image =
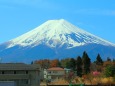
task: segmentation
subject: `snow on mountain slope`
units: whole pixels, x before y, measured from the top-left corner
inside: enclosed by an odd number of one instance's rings
[[[61,20],[51,20],[47,21],[33,30],[14,39],[9,41],[10,43],[7,48],[14,47],[12,46],[19,45],[25,47],[25,46],[34,47],[41,44],[47,45],[49,47],[54,48],[58,46],[59,47],[60,47],[66,44],[67,46],[67,48],[73,48],[73,47],[85,45],[91,43],[100,44],[108,46],[115,46],[115,45],[105,40],[100,38],[85,31],[75,26],[63,19],[59,19]]]

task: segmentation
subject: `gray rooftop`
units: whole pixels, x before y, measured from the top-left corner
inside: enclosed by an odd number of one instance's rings
[[[35,64],[29,65],[31,64],[18,63],[0,63],[0,70],[39,70],[40,68],[41,67],[37,64]]]

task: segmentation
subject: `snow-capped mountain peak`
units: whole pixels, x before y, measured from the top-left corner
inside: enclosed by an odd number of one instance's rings
[[[19,45],[24,47],[27,46],[33,47],[41,44],[48,45],[46,46],[51,47],[53,48],[58,46],[59,47],[64,46],[62,45],[66,45],[68,49],[69,48],[75,47],[77,46],[81,46],[89,43],[93,43],[105,45],[110,46],[115,46],[115,45],[98,37],[91,34],[75,26],[63,19],[59,19],[61,20],[51,20],[47,21],[41,25],[34,29],[14,39],[10,40],[10,43],[7,48],[14,47],[12,46]]]

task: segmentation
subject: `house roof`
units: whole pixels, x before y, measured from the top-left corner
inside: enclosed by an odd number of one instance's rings
[[[31,65],[22,63],[0,63],[0,70],[39,70],[40,66],[39,68],[39,65],[33,65],[35,64]]]
[[[46,70],[50,70],[51,72],[51,70],[60,71],[64,71],[64,69],[59,67],[53,67]]]

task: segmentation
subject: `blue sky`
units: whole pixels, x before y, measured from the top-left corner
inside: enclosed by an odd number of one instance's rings
[[[115,43],[115,0],[0,0],[0,43],[2,43],[21,35],[31,30],[48,20],[57,19],[62,19],[62,18],[83,29],[91,33],[100,37],[113,43]]]

